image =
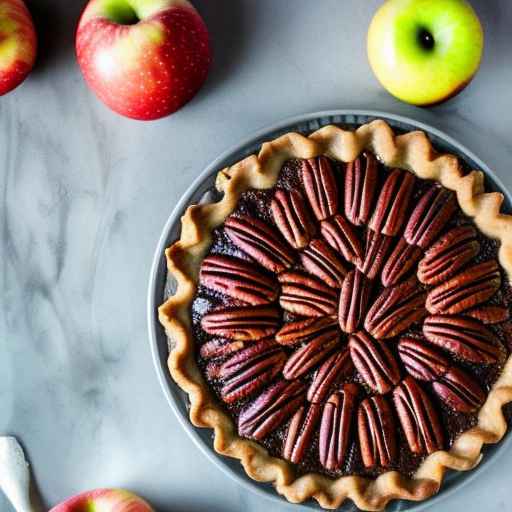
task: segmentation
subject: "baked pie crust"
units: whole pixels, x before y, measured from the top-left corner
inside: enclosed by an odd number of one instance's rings
[[[288,133],[263,145],[258,155],[252,155],[218,173],[215,186],[224,195],[218,203],[190,206],[182,218],[181,238],[166,250],[168,272],[177,282],[176,293],[159,307],[159,319],[172,343],[168,363],[171,376],[190,398],[190,419],[195,426],[214,429],[214,447],[217,452],[240,460],[247,474],[257,481],[273,483],[278,492],[291,502],[298,503],[313,497],[323,508],[336,509],[349,497],[361,510],[382,510],[390,500],[401,499],[421,501],[438,492],[446,469],[465,471],[474,468],[482,458],[482,445],[499,442],[508,427],[501,407],[512,400],[512,357],[506,360],[501,374],[492,387],[478,414],[476,425],[458,436],[448,451],[437,451],[425,457],[411,478],[396,471],[387,471],[374,478],[362,476],[343,476],[336,478],[312,472],[297,476],[293,464],[284,459],[269,455],[267,449],[256,442],[239,436],[233,420],[215,397],[197,364],[194,351],[195,345],[192,329],[191,307],[197,289],[200,267],[210,248],[213,230],[221,225],[236,208],[241,194],[250,189],[268,189],[275,185],[283,164],[290,159],[308,159],[323,155],[342,162],[352,162],[365,150],[371,151],[388,167],[408,170],[423,180],[434,180],[455,193],[459,207],[485,236],[500,241],[498,254],[499,262],[510,279],[512,275],[512,217],[499,212],[504,198],[500,193],[484,191],[484,175],[480,170],[463,173],[456,156],[436,153],[426,135],[421,130],[396,136],[388,124],[381,120],[377,120],[349,132],[335,126],[325,126],[307,137],[297,133]]]

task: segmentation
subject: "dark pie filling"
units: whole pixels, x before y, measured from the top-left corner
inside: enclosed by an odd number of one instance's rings
[[[393,469],[410,476],[417,468],[426,455],[416,455],[411,452],[400,423],[396,419],[397,459],[389,466],[367,468],[363,463],[359,447],[356,411],[352,422],[349,445],[341,469],[329,472],[320,462],[318,453],[319,431],[317,427],[303,458],[296,466],[298,474],[312,471],[333,476],[350,475],[374,475]],[[192,306],[193,329],[197,350],[196,360],[206,379],[222,405],[230,414],[237,425],[241,411],[248,407],[268,385],[233,403],[223,403],[221,393],[223,382],[218,377],[218,366],[233,355],[206,359],[200,355],[199,350],[205,343],[220,337],[205,332],[201,325],[204,315],[218,308],[248,305],[200,284]],[[264,221],[279,233],[275,226],[270,204],[277,189],[304,191],[300,161],[293,160],[285,163],[282,169],[276,186],[268,190],[251,190],[242,194],[233,216],[247,215]],[[503,346],[503,356],[498,363],[485,365],[466,362],[446,351],[441,351],[455,365],[473,377],[486,393],[500,374],[503,362],[511,348],[510,335],[512,324],[507,321],[485,326],[495,333]],[[435,393],[430,382],[421,382],[421,387],[427,392],[437,412],[444,435],[443,449],[449,449],[458,435],[476,424],[478,410],[471,413],[461,413],[446,405]],[[242,250],[236,246],[222,228],[214,230],[210,255],[229,255],[249,262],[261,272],[276,280],[275,274],[264,269]],[[408,375],[398,354],[397,340],[406,335],[424,341],[421,319],[394,337],[383,340],[399,365],[402,378]],[[258,442],[266,447],[271,455],[282,458],[284,441],[290,421],[289,417],[285,422]],[[498,243],[487,238],[477,230],[477,239],[480,244],[480,252],[464,267],[497,258]],[[501,269],[501,287],[483,305],[496,305],[511,308],[512,290],[505,274]],[[331,391],[338,389],[343,382],[355,382],[360,384],[358,402],[375,394],[368,386],[358,371],[354,370],[334,384]],[[433,183],[416,178],[408,210],[409,214]],[[458,208],[436,239],[456,226],[473,223]],[[379,164],[378,175],[377,196],[390,170]],[[384,288],[377,277],[371,295],[370,306],[382,292]],[[331,162],[334,175],[341,181],[345,171],[343,163]],[[301,318],[286,311],[282,311],[282,325]],[[353,227],[364,247],[366,226]],[[308,384],[312,379],[317,366],[300,379]],[[285,346],[283,350],[290,356],[297,348]],[[346,345],[349,335],[341,332],[341,344]],[[304,270],[298,258],[292,269]],[[255,341],[246,341],[238,344],[246,348]],[[343,215],[343,197],[341,197],[339,210]],[[418,286],[430,290],[435,286],[424,286],[418,282]],[[386,394],[392,407],[391,392]],[[505,408],[507,419],[510,415],[510,408]],[[415,265],[409,275],[414,275],[417,270]],[[283,377],[279,374],[273,381]],[[349,269],[354,265],[346,264]]]

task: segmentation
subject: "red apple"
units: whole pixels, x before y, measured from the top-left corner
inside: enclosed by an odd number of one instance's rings
[[[153,508],[141,498],[128,491],[120,489],[99,489],[91,491],[85,492],[71,498],[51,509],[50,512],[154,512]]]
[[[0,95],[4,95],[22,83],[33,67],[35,61],[37,49],[37,38],[31,15],[22,0],[0,0]]]
[[[82,14],[76,34],[76,51],[79,65],[87,83],[100,99],[114,111],[131,118],[145,120],[161,118],[176,111],[193,97],[205,81],[211,60],[211,54],[207,29],[200,15],[187,0],[91,0]]]

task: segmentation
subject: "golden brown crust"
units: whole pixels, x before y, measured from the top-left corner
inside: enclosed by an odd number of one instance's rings
[[[309,158],[323,154],[345,162],[352,161],[365,149],[373,150],[386,165],[410,170],[421,178],[437,180],[445,187],[456,192],[459,205],[483,233],[500,241],[499,260],[508,275],[512,277],[512,217],[500,213],[503,196],[499,193],[484,193],[484,174],[475,170],[464,176],[454,155],[436,155],[425,133],[417,131],[396,136],[384,121],[378,120],[362,126],[353,132],[328,125],[306,137],[296,133],[289,133],[263,145],[258,155],[252,155],[218,173],[216,185],[224,196],[218,203],[189,207],[182,219],[181,239],[166,250],[168,269],[177,282],[177,292],[159,308],[159,318],[174,346],[168,362],[172,377],[190,397],[190,419],[195,426],[213,428],[215,432],[214,448],[219,453],[239,459],[250,477],[258,481],[273,482],[278,492],[292,502],[300,502],[313,497],[323,508],[337,508],[348,497],[361,509],[371,511],[382,510],[392,499],[424,500],[438,491],[446,469],[466,471],[480,463],[482,444],[499,442],[508,428],[500,407],[512,400],[512,356],[508,359],[500,377],[491,390],[479,414],[477,426],[460,435],[449,451],[440,451],[428,456],[410,479],[395,471],[389,471],[374,479],[356,476],[346,476],[333,479],[313,472],[297,478],[292,463],[270,456],[265,448],[252,441],[239,437],[232,419],[218,405],[197,366],[193,355],[194,341],[192,337],[190,308],[196,289],[199,267],[210,246],[212,230],[223,222],[235,208],[241,193],[250,188],[269,188],[274,185],[284,162],[291,158]]]

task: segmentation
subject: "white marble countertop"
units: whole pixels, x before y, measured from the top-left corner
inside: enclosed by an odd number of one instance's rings
[[[148,124],[127,120],[110,112],[87,90],[74,60],[73,37],[81,2],[61,0],[32,0],[42,39],[41,57],[36,70],[18,90],[0,100],[1,191],[1,258],[0,375],[0,431],[18,436],[28,451],[45,504],[52,505],[75,492],[101,486],[125,486],[149,498],[159,511],[258,511],[271,503],[242,489],[205,459],[176,421],[161,392],[150,357],[145,312],[148,273],[159,234],[173,206],[201,170],[222,151],[263,126],[293,115],[332,108],[371,108],[411,116],[442,129],[469,147],[495,170],[508,188],[512,189],[512,71],[510,33],[512,6],[510,0],[473,0],[486,30],[486,48],[482,68],[473,83],[457,98],[437,108],[423,110],[397,102],[379,87],[366,62],[365,41],[367,26],[379,0],[280,0],[196,0],[211,31],[217,59],[207,84],[190,104],[170,118]],[[474,482],[436,506],[436,511],[493,512],[509,509],[512,448],[507,449]],[[0,496],[0,511],[10,510]]]

